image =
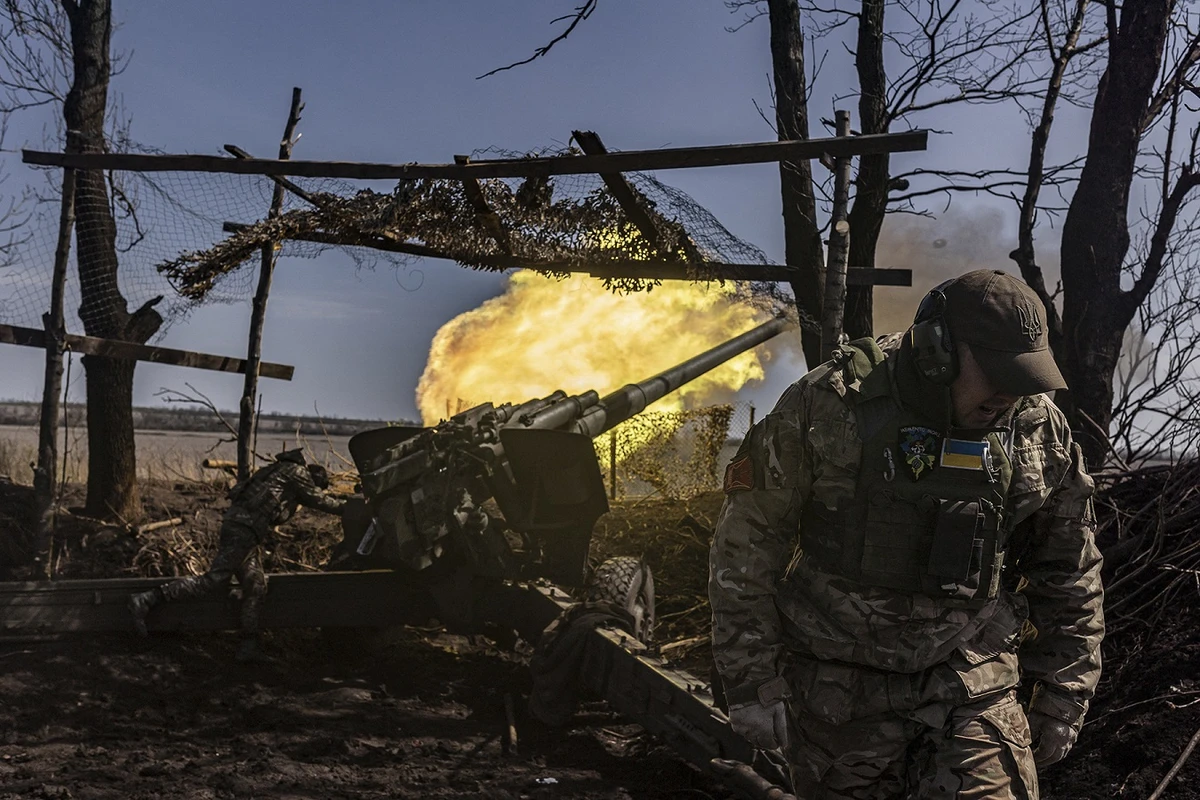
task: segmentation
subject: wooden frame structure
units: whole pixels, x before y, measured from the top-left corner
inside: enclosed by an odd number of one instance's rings
[[[823,353],[836,344],[841,332],[842,296],[830,305],[829,294],[844,294],[845,285],[911,285],[911,270],[847,267],[844,255],[847,233],[844,198],[849,192],[850,158],[860,154],[925,150],[928,131],[850,136],[848,113],[840,112],[837,137],[610,153],[595,132],[573,131],[573,137],[584,154],[530,158],[477,160],[457,155],[453,164],[392,164],[290,160],[290,137],[299,116],[300,90],[296,88],[278,159],[259,159],[230,144],[225,147],[234,157],[116,153],[69,153],[22,150],[24,164],[62,167],[66,176],[77,170],[184,171],[264,175],[277,183],[271,214],[279,213],[284,189],[319,207],[319,201],[283,176],[403,180],[434,178],[460,181],[481,225],[498,246],[502,254],[481,259],[480,264],[502,268],[529,268],[560,272],[583,272],[604,279],[706,279],[790,282],[805,268],[794,266],[728,264],[705,261],[685,237],[674,260],[607,262],[601,265],[529,261],[513,256],[509,234],[483,194],[480,178],[522,178],[598,174],[631,222],[652,245],[661,241],[660,218],[622,173],[630,171],[678,169],[819,159],[824,164],[835,164],[835,195],[843,200],[834,213],[824,325],[822,329]],[[255,306],[258,328],[253,325],[249,352],[245,360],[68,335],[62,328],[60,311],[47,316],[47,332],[10,328],[0,341],[27,345],[39,340],[47,350],[48,377],[66,344],[78,351],[87,348],[99,355],[247,373],[245,400],[252,402],[257,375],[290,379],[292,368],[260,363],[261,322],[274,254],[266,247]],[[420,256],[457,260],[452,255],[386,235],[350,243],[322,233],[295,238],[338,245],[356,245]],[[65,249],[56,260],[56,287],[65,269]],[[243,441],[239,447],[239,464],[248,464]],[[225,231],[238,231],[238,223],[225,223]]]

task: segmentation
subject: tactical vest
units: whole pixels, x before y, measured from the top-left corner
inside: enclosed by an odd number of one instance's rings
[[[890,589],[904,594],[929,596],[950,605],[979,606],[998,595],[1013,516],[1006,504],[1013,466],[1006,448],[1012,440],[1012,430],[973,431],[937,430],[899,403],[893,376],[895,355],[876,365],[856,351],[875,347],[873,342],[860,340],[840,348],[834,359],[865,397],[853,404],[862,450],[853,503],[833,510],[810,498],[801,514],[799,547],[817,568],[864,585]]]

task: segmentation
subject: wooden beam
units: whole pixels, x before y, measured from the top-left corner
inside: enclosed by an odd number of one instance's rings
[[[410,575],[389,571],[343,573],[333,572],[270,575],[270,589],[263,602],[260,623],[265,628],[312,627],[374,627],[426,621],[433,612],[429,600],[423,600]],[[130,594],[163,584],[171,578],[120,578],[42,582],[0,583],[0,642],[4,635],[23,635],[133,631],[127,604]],[[240,605],[223,591],[207,597],[160,605],[148,618],[150,631],[207,630],[238,629]]]
[[[601,172],[600,177],[619,204],[628,218],[638,229],[654,251],[659,252],[659,235],[657,225],[637,193],[620,172]],[[593,131],[573,131],[573,137],[585,154],[592,155],[604,154],[608,152],[598,135]]]
[[[630,261],[598,266],[584,266],[562,267],[565,271],[586,272],[596,278],[633,278],[675,280],[693,279],[687,274],[689,264],[669,262],[660,263],[637,261]],[[695,267],[716,278],[727,280],[782,282],[793,280],[795,274],[794,269],[786,266],[733,264],[717,262],[706,262]],[[873,285],[912,286],[912,269],[890,268],[852,268],[847,271],[847,285],[864,286]]]
[[[475,212],[477,218],[504,254],[511,254],[512,250],[508,232],[504,229],[499,215],[492,209],[483,193],[482,188],[477,178],[473,176],[469,176],[462,179],[464,191]],[[470,163],[469,155],[455,155],[455,164],[464,165]]]
[[[66,334],[65,341],[68,348],[77,353],[115,358],[121,358],[233,373],[244,373],[247,363],[241,359],[96,337]],[[0,344],[9,344],[45,348],[45,332],[37,329],[0,324]],[[263,362],[260,368],[260,376],[290,381],[294,373],[294,366]]]
[[[845,138],[830,138],[621,152],[593,155],[487,160],[463,164],[394,164],[265,159],[236,159],[204,155],[163,155],[98,153],[80,154],[22,150],[24,163],[91,170],[184,171],[361,179],[395,179],[442,178],[460,180],[469,175],[478,179],[660,170],[774,162],[816,158],[826,154],[835,157],[874,153],[916,151],[927,149],[927,130],[888,134],[870,134]]]
[[[320,209],[321,203],[316,196],[308,192],[289,180],[280,176],[270,175],[268,177],[280,186],[314,206]],[[249,159],[253,158],[247,151],[233,144],[225,144],[224,149],[239,159]]]
[[[537,262],[512,256],[488,256],[477,259],[479,264],[504,269],[538,269],[562,272],[585,273],[602,278],[637,278],[671,280],[690,279],[687,273],[689,264],[684,262],[618,261],[600,265],[561,261]],[[326,233],[314,232],[291,237],[297,240],[344,246],[359,246],[424,257],[458,261],[455,256],[427,246],[378,238],[351,240]],[[744,280],[786,282],[793,278],[795,268],[784,265],[735,264],[705,261],[700,267],[716,277],[729,280]],[[869,285],[912,286],[912,269],[890,268],[862,268],[850,267],[848,273],[847,285],[864,286]],[[224,232],[235,233],[249,227],[243,223],[224,222]]]

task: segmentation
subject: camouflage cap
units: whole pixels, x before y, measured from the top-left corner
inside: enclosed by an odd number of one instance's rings
[[[1000,270],[976,270],[962,275],[944,287],[946,324],[954,341],[967,343],[975,359],[997,391],[1029,396],[1067,387],[1049,348],[1045,306],[1035,292],[1024,282]]]

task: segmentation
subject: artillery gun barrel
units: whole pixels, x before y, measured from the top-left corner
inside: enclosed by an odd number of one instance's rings
[[[554,404],[547,406],[527,415],[513,417],[521,426],[529,428],[548,429],[557,429],[566,425],[572,420],[581,416],[590,408],[595,406],[600,400],[598,392],[590,390],[581,394],[568,397],[564,397]]]
[[[784,317],[778,317],[646,380],[625,386],[607,395],[586,411],[570,429],[595,438],[639,413],[652,403],[720,365],[787,330],[796,326]]]

